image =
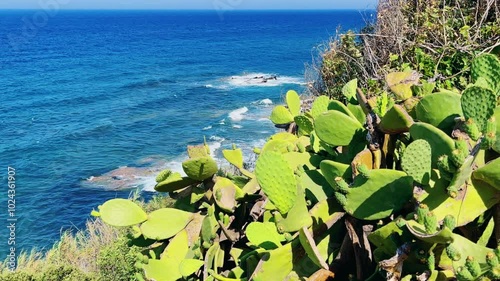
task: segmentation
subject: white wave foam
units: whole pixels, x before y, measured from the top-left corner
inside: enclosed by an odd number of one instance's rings
[[[206,86],[205,84],[205,88],[211,88],[215,87],[211,84],[207,84]]]
[[[206,126],[208,127],[204,127],[203,130],[208,130],[212,129],[212,126]]]
[[[217,124],[221,125],[225,125],[225,119],[222,120]]]
[[[261,122],[267,122],[271,120],[268,118],[260,118],[256,121]]]
[[[244,127],[240,125],[239,125],[233,125],[233,128],[238,129],[240,129]]]
[[[302,78],[299,77],[283,76],[276,75],[264,73],[250,73],[248,74],[233,76],[223,79],[226,83],[233,87],[250,87],[248,86],[257,87],[274,87],[286,84],[296,84],[303,85],[305,84]]]
[[[229,118],[234,121],[240,121],[244,119],[245,118],[244,114],[248,112],[249,109],[247,107],[243,107],[235,110],[229,113]]]
[[[264,99],[258,102],[259,105],[269,106],[273,104],[272,100],[268,99]]]

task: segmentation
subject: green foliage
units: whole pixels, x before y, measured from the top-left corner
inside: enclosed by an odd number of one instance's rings
[[[286,115],[287,125],[296,122],[300,129],[273,135],[259,151],[254,172],[243,169],[243,153],[235,147],[223,153],[228,162],[238,168],[242,175],[214,176],[216,166],[203,146],[189,148],[190,159],[183,164],[190,183],[180,188],[167,188],[178,201],[173,208],[161,208],[147,214],[139,206],[116,199],[104,203],[95,214],[110,224],[124,227],[129,226],[133,236],[130,243],[142,246],[144,251],[135,260],[144,280],[302,280],[333,275],[340,280],[348,279],[365,280],[376,279],[381,272],[390,281],[392,274],[411,277],[430,269],[434,281],[446,276],[460,280],[493,279],[500,275],[498,263],[498,242],[491,238],[496,221],[492,217],[500,200],[500,158],[492,150],[497,140],[497,100],[490,89],[472,85],[459,93],[442,90],[433,94],[427,85],[419,89],[418,72],[405,71],[387,74],[387,87],[391,89],[391,96],[366,97],[363,89],[355,89],[355,80],[343,88],[341,100],[332,100],[325,96],[317,98],[310,109],[299,107],[300,99],[294,91],[287,94],[287,107],[279,106],[272,113],[276,122],[278,113]],[[180,181],[179,176],[166,170],[158,176],[158,185]],[[484,63],[474,63],[477,81],[494,81],[495,77],[478,70]],[[422,52],[419,67],[426,68],[430,62]],[[398,265],[400,256],[405,256],[404,266]],[[359,108],[363,114],[356,114],[349,108]],[[469,82],[470,76],[456,77]],[[474,132],[472,124],[477,124],[478,132]],[[357,255],[355,260],[349,253]]]
[[[105,247],[101,250],[97,260],[97,264],[99,268],[99,275],[98,279],[103,281],[108,280],[125,281],[134,280],[135,274],[140,272],[139,268],[134,267],[138,255],[140,255],[140,248],[136,246],[128,246],[128,240],[123,237],[116,241],[112,244]]]

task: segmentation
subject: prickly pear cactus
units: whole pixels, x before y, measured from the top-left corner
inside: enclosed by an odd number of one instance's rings
[[[467,121],[471,119],[477,122],[478,128],[482,133],[485,129],[487,120],[493,116],[496,106],[497,102],[497,98],[491,89],[482,88],[474,85],[467,88],[462,94],[461,102],[464,115]]]
[[[500,62],[499,58],[494,55],[490,54],[484,54],[479,56],[472,62],[471,71],[472,80],[477,81],[482,77],[486,82],[489,87],[494,93],[498,93],[500,90]]]
[[[403,170],[417,182],[424,185],[428,184],[430,177],[432,161],[432,156],[431,147],[428,142],[422,139],[423,140],[417,140],[411,143],[405,150],[401,160],[401,165]]]

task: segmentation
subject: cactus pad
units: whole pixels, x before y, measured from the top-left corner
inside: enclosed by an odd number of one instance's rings
[[[242,169],[243,167],[243,154],[241,149],[235,149],[231,150],[223,150],[223,155],[226,160],[233,165],[239,169]]]
[[[203,181],[213,176],[218,170],[217,163],[209,156],[205,156],[207,157],[193,158],[188,160],[182,163],[183,170],[189,178],[199,181]]]
[[[213,188],[213,192],[216,204],[224,211],[232,213],[236,207],[236,200],[243,197],[243,193],[239,187],[235,185],[232,181],[226,178],[218,177],[215,184]]]
[[[298,127],[299,134],[307,136],[311,134],[311,133],[314,129],[313,123],[312,122],[308,117],[299,115],[301,116],[295,116],[294,120]]]
[[[281,214],[277,212],[273,215],[275,215],[275,220],[277,229],[279,233],[294,232],[298,231],[303,227],[310,227],[313,222],[311,216],[308,211],[307,204],[305,199],[304,190],[303,192],[299,186],[298,190],[294,205],[291,210],[287,213],[285,217],[281,216]]]
[[[113,199],[106,202],[101,206],[99,206],[99,213],[102,220],[106,223],[113,226],[122,227],[135,225],[143,222],[147,220],[147,214],[135,203],[129,200],[123,199]]]
[[[348,213],[359,219],[368,220],[374,220],[386,218],[403,207],[411,198],[413,193],[413,179],[403,172],[399,171],[385,169],[371,170],[369,179],[359,176],[356,177],[351,189],[347,196],[347,203],[344,207]]]
[[[379,125],[380,130],[385,133],[390,134],[397,134],[399,133],[408,132],[410,127],[412,126],[414,122],[412,118],[401,105],[395,105],[386,112]]]
[[[445,154],[447,155],[451,155],[451,153],[455,148],[455,142],[447,134],[435,127],[429,124],[421,122],[415,122],[410,129],[410,133],[413,139],[417,140],[422,139],[426,140],[432,148],[432,159],[433,167],[437,167],[437,164],[439,157]]]
[[[422,122],[428,123],[442,130],[448,134],[450,134],[455,124],[455,118],[463,115],[461,104],[461,95],[451,92],[441,92],[432,94],[426,96],[420,100],[415,109],[417,118]]]
[[[471,75],[474,81],[478,81],[479,78],[483,78],[489,86],[490,89],[496,92],[500,91],[500,60],[495,55],[489,54],[483,54],[474,59],[472,63],[471,70]]]
[[[316,133],[321,140],[330,145],[335,146],[347,146],[357,137],[363,139],[358,136],[363,132],[363,128],[360,123],[356,120],[338,111],[329,111],[318,116],[315,121],[314,125],[316,129]]]
[[[291,90],[286,93],[286,102],[289,110],[292,115],[292,116],[296,116],[300,114],[301,108],[301,101],[299,96],[296,91],[292,90]]]
[[[412,91],[411,86],[418,84],[419,76],[417,72],[394,72],[390,73],[386,76],[386,81],[391,90],[396,96],[398,100],[405,100],[412,97]]]
[[[486,165],[478,169],[472,173],[472,178],[477,181],[482,181],[486,183],[490,186],[495,188],[500,191],[500,158],[497,158]]]
[[[291,123],[294,121],[294,117],[286,107],[282,105],[277,105],[273,110],[271,114],[270,119],[274,124],[279,125],[283,125]]]
[[[432,162],[432,156],[431,147],[426,140],[416,140],[409,145],[405,150],[403,155],[401,159],[401,165],[403,170],[417,182],[424,185],[428,184],[430,177],[431,168]]]
[[[354,120],[358,120],[356,117],[344,104],[337,100],[332,100],[329,105],[328,108],[328,110],[335,110],[341,112],[354,119]],[[361,126],[361,123],[360,124]]]
[[[316,98],[312,105],[311,112],[311,114],[314,119],[324,112],[328,111],[328,107],[330,102],[330,99],[326,96],[320,96]]]
[[[158,240],[162,240],[170,238],[174,236],[186,227],[189,222],[193,219],[193,214],[191,213],[176,209],[170,208],[163,208],[153,212],[148,215],[148,220],[142,224],[140,228],[142,233],[146,238]]]
[[[252,245],[263,248],[268,250],[277,248],[281,246],[282,236],[278,232],[274,223],[270,222],[260,223],[262,222],[251,222],[246,229],[246,234],[247,238]]]
[[[172,192],[198,183],[198,181],[192,179],[187,177],[182,177],[179,173],[175,172],[165,173],[164,170],[157,178],[157,183],[154,187],[156,191],[161,192]]]
[[[348,103],[353,104],[357,104],[356,96],[356,92],[358,85],[358,79],[354,79],[350,81],[343,86],[342,91],[343,96],[345,97]]]
[[[262,189],[281,214],[285,214],[294,206],[297,193],[297,184],[293,170],[283,156],[276,152],[266,152],[259,157],[256,163],[256,170],[255,170],[257,179]]]
[[[496,107],[497,100],[496,96],[492,91],[488,89],[475,86],[469,86],[463,93],[461,99],[463,113],[466,120],[473,119],[477,124],[480,131],[483,132],[485,128],[487,120],[493,115]]]

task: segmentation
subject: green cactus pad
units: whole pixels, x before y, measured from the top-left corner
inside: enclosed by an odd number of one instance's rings
[[[112,199],[99,206],[99,210],[100,218],[106,223],[112,226],[121,227],[132,226],[144,222],[149,218],[142,208],[135,203],[129,200],[123,199]]]
[[[320,165],[321,171],[325,178],[332,188],[335,188],[336,184],[335,178],[340,177],[341,177],[347,180],[351,178],[352,173],[352,169],[350,165],[345,164],[329,160],[323,160]]]
[[[301,101],[299,96],[297,92],[293,90],[291,90],[286,93],[286,102],[289,110],[292,115],[293,116],[297,116],[300,114],[301,108]]]
[[[343,86],[342,91],[343,96],[346,98],[348,103],[353,104],[357,104],[358,102],[357,103],[356,93],[358,85],[358,79],[354,79],[350,81]]]
[[[282,236],[277,231],[275,223],[269,222],[262,223],[260,222],[252,222],[247,226],[246,230],[246,234],[247,238],[252,245],[258,247],[263,248],[267,250],[275,249],[281,246]]]
[[[447,250],[440,251],[436,251],[436,259],[439,263],[439,267],[444,269],[451,270],[456,270],[462,265],[464,265],[468,256],[474,256],[478,263],[482,264],[486,264],[486,257],[488,253],[492,251],[492,249],[480,246],[458,234],[453,234],[453,242],[446,247],[453,248],[453,252],[455,252],[458,254],[456,259],[453,262],[448,256]]]
[[[356,177],[350,191],[347,195],[347,203],[344,207],[347,212],[358,219],[369,220],[374,220],[386,218],[403,207],[412,197],[413,191],[413,179],[403,172],[394,170],[384,169],[372,170],[369,179],[359,176]]]
[[[406,148],[403,155],[401,159],[401,165],[403,170],[417,182],[424,185],[427,185],[429,181],[432,163],[432,156],[431,147],[426,140],[421,139],[413,142]]]
[[[490,186],[495,188],[500,191],[500,158],[497,158],[486,165],[478,169],[472,173],[472,178],[476,181],[481,181],[486,183]]]
[[[292,243],[289,243],[283,246],[264,254],[262,266],[257,268],[253,274],[253,280],[258,281],[281,280],[286,280],[286,278],[290,273],[293,269],[293,254]]]
[[[188,236],[186,231],[182,231],[172,239],[162,255],[160,260],[154,259],[150,259],[147,264],[143,264],[143,269],[148,280],[165,281],[175,281],[182,278],[182,275],[180,271],[180,265],[186,256],[189,250]]]
[[[177,173],[171,173],[166,176],[166,174],[162,174],[157,177],[157,182],[159,178],[160,179],[163,179],[157,183],[154,187],[156,191],[161,192],[171,192],[179,190],[189,186],[192,185],[199,183],[198,181],[192,179],[187,177],[182,177],[179,173],[175,172]]]
[[[285,159],[280,153],[274,152],[266,152],[259,157],[256,163],[256,167],[255,171],[258,182],[265,194],[276,207],[281,214],[285,214],[294,206],[297,193],[297,184],[293,170]]]
[[[171,208],[163,208],[153,212],[148,215],[148,220],[141,225],[140,229],[144,236],[145,237],[150,239],[161,240],[167,239],[172,237],[178,233],[186,227],[189,222],[193,219],[193,213],[191,213]]]
[[[243,167],[243,154],[241,149],[235,149],[231,150],[223,150],[223,155],[226,160],[233,165],[239,169],[242,169]]]
[[[322,257],[316,244],[316,243],[313,238],[312,235],[306,227],[304,227],[299,230],[299,240],[307,255],[318,267],[325,269],[329,269],[329,265],[325,262],[326,258]]]
[[[385,133],[390,134],[397,134],[405,132],[408,132],[410,127],[412,126],[414,122],[412,118],[401,105],[395,105],[390,109],[388,110],[382,119],[379,125],[380,130]]]
[[[494,115],[496,122],[496,134],[495,141],[492,147],[492,149],[496,151],[498,153],[500,153],[500,106],[499,106],[495,109],[494,114]]]
[[[216,204],[223,210],[230,213],[234,212],[237,204],[236,200],[242,198],[244,195],[243,191],[230,180],[222,177],[218,177],[215,184],[213,188],[213,192]]]
[[[360,105],[355,105],[350,103],[346,105],[349,110],[356,118],[360,123],[360,124],[364,124],[366,121],[366,115]]]
[[[456,219],[456,223],[457,227],[465,225],[469,223],[475,219],[497,203],[500,198],[500,194],[497,194],[497,190],[481,182],[473,182],[474,184],[467,185],[466,189],[460,190],[455,198],[448,197],[447,191],[449,184],[449,182],[439,177],[434,170],[430,180],[434,182],[433,188],[427,189],[428,195],[422,202],[422,203],[427,205],[432,212],[437,216],[438,221],[443,220],[449,214],[453,215]]]
[[[286,107],[282,105],[277,105],[273,110],[271,114],[270,119],[274,124],[279,125],[283,125],[291,123],[294,121],[294,117]]]
[[[360,123],[356,120],[338,111],[329,111],[318,116],[315,121],[314,125],[316,129],[316,133],[321,140],[330,145],[335,146],[346,146],[350,144],[356,137],[361,139],[359,134],[363,132],[363,128]]]
[[[461,104],[461,95],[451,92],[441,92],[432,94],[426,96],[420,100],[415,109],[417,118],[422,122],[428,123],[444,131],[445,133],[450,134],[455,124],[455,118],[463,115]]]
[[[193,158],[188,160],[182,163],[183,170],[189,178],[199,181],[203,181],[213,176],[218,170],[217,163],[209,156],[205,156],[207,157]]]
[[[295,203],[292,209],[288,213],[284,218],[279,212],[275,212],[274,216],[276,224],[276,227],[279,233],[294,232],[298,231],[303,227],[310,227],[313,222],[311,216],[308,211],[307,204],[305,199],[304,190],[303,192],[299,186],[298,189],[297,196],[295,199]]]
[[[300,115],[295,117],[294,120],[298,127],[299,135],[306,136],[310,135],[313,130],[314,130],[314,126],[313,123],[308,117]]]
[[[182,276],[187,277],[195,273],[204,265],[204,261],[193,259],[185,259],[183,260],[182,260],[179,266],[179,272],[180,272]]]
[[[328,110],[333,110],[341,112],[355,120],[359,120],[356,117],[344,104],[337,100],[332,100],[329,105],[328,108]],[[361,122],[360,125],[362,125]]]
[[[486,122],[494,113],[496,107],[497,101],[496,95],[490,90],[476,86],[471,86],[464,90],[461,99],[463,113],[466,120],[473,119],[477,124],[480,131],[483,132],[486,126]]]
[[[396,96],[398,100],[406,100],[411,97],[413,93],[411,88],[418,83],[418,74],[415,72],[395,72],[389,73],[386,77],[386,81],[391,90]]]
[[[455,142],[445,133],[439,129],[429,124],[421,122],[417,122],[412,125],[410,129],[410,133],[413,139],[417,140],[422,139],[426,140],[432,148],[432,161],[433,167],[437,167],[437,164],[439,157],[445,154],[450,156],[455,147]]]
[[[311,115],[314,119],[323,113],[327,111],[328,111],[328,107],[330,102],[330,99],[326,96],[320,96],[316,98],[312,105],[311,111]]]
[[[205,157],[209,155],[209,153],[207,150],[207,146],[203,145],[199,145],[195,146],[188,146],[187,149],[188,154],[189,158],[194,158]]]
[[[472,63],[471,70],[471,75],[474,81],[478,81],[482,77],[490,87],[491,90],[498,92],[500,89],[500,60],[495,55],[489,54],[483,54],[474,59]]]

